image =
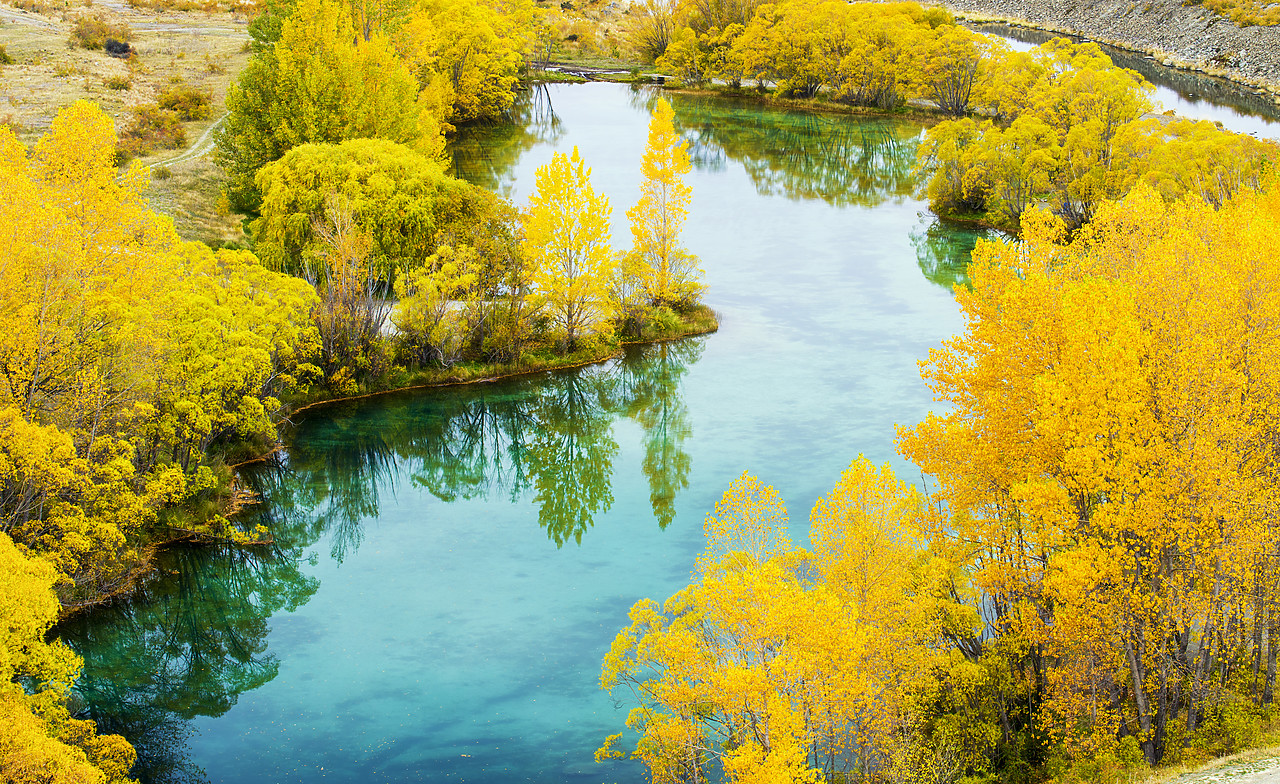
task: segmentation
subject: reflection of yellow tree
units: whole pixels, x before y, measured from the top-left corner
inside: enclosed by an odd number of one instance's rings
[[[791,111],[768,111],[764,122],[758,104],[673,96],[676,128],[690,142],[690,156],[698,168],[718,168],[728,159],[741,163],[761,195],[782,195],[796,199],[820,199],[834,206],[874,206],[890,199],[910,196],[915,186],[914,165],[919,127],[910,123],[860,119]]]
[[[579,538],[611,504],[613,461],[619,449],[611,430],[615,416],[628,416],[644,427],[644,472],[649,484],[653,513],[664,528],[674,517],[674,499],[687,485],[692,460],[682,447],[692,428],[679,390],[688,367],[700,359],[703,341],[695,338],[629,349],[626,359],[616,364],[542,378],[515,379],[500,385],[478,385],[429,396],[396,396],[364,408],[355,406],[338,417],[312,416],[301,422],[289,452],[289,468],[301,489],[293,497],[296,504],[311,510],[320,525],[341,534],[334,547],[353,548],[359,544],[361,520],[378,515],[379,487],[394,486],[399,461],[411,466],[411,481],[446,502],[487,496],[506,496],[515,501],[533,489],[539,506],[539,521],[557,543]]]
[[[640,348],[622,365],[619,385],[623,387],[619,402],[626,414],[642,426],[645,434],[645,455],[642,468],[649,482],[652,510],[662,529],[671,523],[675,515],[674,501],[679,491],[687,487],[692,460],[681,444],[693,433],[688,411],[680,395],[681,382],[689,366],[700,358],[703,342],[691,341],[661,343]]]
[[[539,508],[539,522],[558,546],[571,539],[580,543],[582,535],[593,523],[594,515],[607,511],[612,506],[612,462],[619,448],[612,435],[612,419],[601,405],[599,384],[593,379],[577,373],[560,377],[538,398],[533,410],[538,426],[524,456],[535,491],[535,501]]]

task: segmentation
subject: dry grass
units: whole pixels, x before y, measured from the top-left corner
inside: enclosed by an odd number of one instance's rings
[[[151,105],[181,89],[209,95],[208,113],[203,119],[182,124],[188,144],[193,144],[224,111],[227,87],[246,62],[247,18],[231,13],[156,11],[132,8],[122,0],[76,1],[10,0],[44,10],[41,14],[0,3],[0,45],[14,62],[0,68],[0,124],[9,125],[24,143],[32,143],[45,132],[59,110],[83,98],[94,101],[116,120],[118,130],[129,126],[137,107]],[[148,195],[156,208],[172,216],[181,235],[190,239],[233,241],[243,240],[238,219],[217,213],[222,173],[206,157],[169,164],[170,176],[165,180],[154,179]],[[105,52],[68,47],[71,32],[79,18],[98,16],[111,25],[128,26],[135,55],[128,60],[108,56]],[[138,160],[145,165],[164,163],[186,150],[158,150]]]
[[[1192,765],[1175,766],[1157,771],[1145,778],[1135,779],[1134,784],[1205,784],[1227,782],[1252,774],[1256,775],[1259,770],[1272,768],[1276,770],[1275,779],[1257,778],[1257,782],[1280,780],[1280,747],[1273,747],[1254,749],[1203,763]]]
[[[153,173],[151,184],[147,194],[149,201],[155,209],[172,217],[179,234],[185,238],[213,243],[244,242],[240,216],[218,210],[224,173],[207,157],[203,157],[158,167],[168,171],[167,175]],[[193,141],[204,131],[197,132],[193,129],[188,135]],[[209,123],[198,125],[207,127]]]

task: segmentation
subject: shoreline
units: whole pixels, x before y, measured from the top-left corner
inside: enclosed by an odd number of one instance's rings
[[[443,380],[395,387],[351,396],[314,400],[290,411],[282,421],[291,423],[289,418],[315,408],[400,393],[495,382],[517,377],[568,370],[606,362],[623,356],[626,346],[667,343],[717,332],[720,326],[718,315],[709,306],[702,306],[712,322],[709,326],[696,327],[674,334],[645,339],[619,341],[616,348],[603,355],[561,364],[555,363],[469,379]],[[119,585],[101,596],[73,605],[60,607],[56,622],[60,624],[81,613],[105,607],[116,601],[129,601],[144,579],[155,571],[154,561],[157,554],[171,547],[184,544],[208,546],[233,545],[243,547],[255,547],[272,544],[273,538],[244,542],[207,538],[198,532],[174,528],[175,536],[156,540],[141,546],[139,562],[123,576]],[[231,475],[230,493],[218,514],[230,517],[259,502],[256,498],[251,500],[245,498],[237,473],[241,467],[266,461],[284,449],[283,440],[277,439],[265,452],[226,466]]]
[[[712,316],[713,325],[703,328],[693,328],[673,334],[646,339],[626,340],[619,341],[616,348],[605,354],[584,359],[578,359],[565,363],[551,363],[533,367],[505,366],[513,369],[489,375],[465,379],[445,379],[405,385],[343,397],[314,400],[289,411],[284,420],[314,408],[405,392],[497,382],[502,380],[541,373],[575,369],[605,362],[623,356],[625,346],[658,344],[718,332],[719,320],[711,308],[704,306],[707,314]],[[278,440],[271,450],[261,455],[228,466],[232,471],[241,466],[265,460],[283,448]]]
[[[960,21],[976,24],[996,23],[1024,29],[1065,35],[1150,57],[1163,67],[1224,80],[1252,91],[1274,104],[1280,105],[1280,27],[1237,27],[1228,19],[1196,5],[1186,6],[1179,0],[1155,0],[1144,5],[1114,0],[1093,0],[1087,5],[1066,5],[1059,0],[941,0],[933,5],[946,9]]]

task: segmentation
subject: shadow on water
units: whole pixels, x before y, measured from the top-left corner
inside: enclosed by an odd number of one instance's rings
[[[580,541],[597,516],[612,506],[613,461],[619,450],[612,423],[622,417],[639,424],[644,440],[643,471],[648,481],[654,516],[663,529],[673,520],[676,495],[688,486],[691,458],[682,446],[693,431],[681,393],[681,379],[702,354],[704,337],[630,348],[622,360],[575,370],[427,393],[405,394],[320,409],[302,421],[291,437],[287,457],[258,466],[244,478],[271,503],[256,510],[275,538],[272,546],[245,548],[176,546],[160,555],[155,576],[131,600],[67,620],[56,632],[86,659],[78,689],[86,710],[103,731],[125,735],[140,754],[133,774],[145,784],[193,784],[207,779],[187,755],[194,717],[219,717],[235,705],[239,696],[274,679],[280,663],[268,650],[269,618],[280,611],[292,611],[311,599],[320,583],[305,572],[310,550],[327,534],[335,561],[354,555],[364,539],[364,521],[378,517],[383,494],[406,480],[445,501],[489,496],[516,500],[532,494],[539,523],[558,546]]]

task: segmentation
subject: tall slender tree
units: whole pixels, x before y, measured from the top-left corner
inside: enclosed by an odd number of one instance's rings
[[[649,126],[647,147],[642,160],[643,181],[640,201],[627,213],[633,236],[633,248],[628,260],[631,271],[641,282],[641,288],[651,304],[685,305],[696,299],[703,288],[699,280],[702,275],[697,258],[680,246],[679,239],[692,197],[692,189],[683,179],[691,170],[691,164],[685,145],[674,129],[674,111],[666,100],[658,99]]]
[[[568,345],[572,347],[583,333],[605,329],[613,309],[607,292],[615,267],[615,255],[610,246],[610,206],[607,197],[596,192],[589,183],[590,172],[575,146],[570,157],[557,152],[550,163],[536,171],[536,188],[525,214],[525,252],[534,265],[534,287],[546,301],[553,321],[562,329]]]

